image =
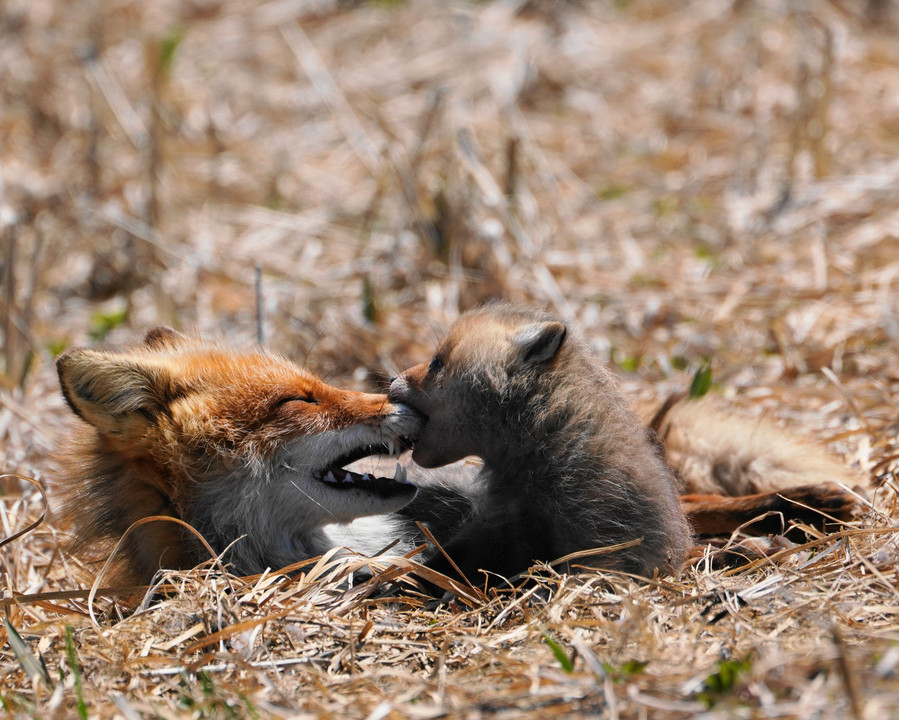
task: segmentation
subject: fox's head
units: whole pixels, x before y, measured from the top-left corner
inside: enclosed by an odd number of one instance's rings
[[[74,412],[93,427],[97,440],[95,454],[130,470],[168,497],[175,512],[203,532],[217,534],[224,545],[245,534],[252,545],[261,537],[299,552],[303,533],[333,522],[345,522],[361,516],[393,511],[405,505],[415,495],[415,487],[405,482],[405,471],[398,466],[394,478],[378,478],[347,471],[342,466],[371,455],[396,455],[418,431],[421,417],[407,407],[389,402],[385,395],[361,393],[334,387],[285,359],[262,350],[233,351],[162,328],[150,331],[141,345],[119,350],[73,349],[58,357],[57,366],[63,393]]]
[[[547,374],[566,347],[568,332],[564,323],[547,314],[497,303],[464,313],[452,326],[430,361],[408,369],[392,382],[389,397],[394,401],[407,404],[426,416],[427,420],[413,452],[413,460],[425,467],[437,467],[473,454],[487,459],[493,449],[504,453],[509,443],[520,445],[528,436],[528,429],[522,430],[522,423],[533,428],[535,417],[548,411],[540,402],[548,394],[539,388],[540,383],[552,384]]]

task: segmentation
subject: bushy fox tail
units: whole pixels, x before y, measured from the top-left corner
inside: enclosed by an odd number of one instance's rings
[[[668,460],[681,482],[682,505],[696,535],[728,535],[741,528],[750,534],[784,534],[791,520],[820,528],[831,522],[849,520],[858,510],[858,497],[844,488],[859,485],[860,477],[818,444],[790,433],[765,418],[747,418],[724,409],[721,401],[711,396],[690,401],[682,394],[671,396],[648,420],[648,425],[658,436]]]

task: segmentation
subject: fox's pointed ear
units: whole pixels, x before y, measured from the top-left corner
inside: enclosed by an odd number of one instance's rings
[[[102,432],[109,434],[122,434],[137,421],[152,420],[165,406],[166,387],[171,384],[166,382],[165,373],[161,368],[145,364],[131,356],[89,349],[74,349],[61,354],[56,363],[62,391],[69,405],[76,414]]]
[[[512,365],[513,370],[536,366],[547,362],[555,357],[564,342],[567,332],[567,328],[563,323],[555,321],[533,323],[520,331],[511,339],[515,354]]]
[[[167,326],[159,326],[148,331],[145,336],[144,341],[145,345],[154,350],[158,350],[177,347],[189,338],[184,335]]]

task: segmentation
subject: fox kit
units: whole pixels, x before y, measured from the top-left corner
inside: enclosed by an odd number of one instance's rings
[[[442,466],[472,455],[481,457],[483,493],[476,501],[474,511],[458,532],[443,545],[467,579],[479,585],[479,569],[507,577],[525,570],[534,560],[552,560],[576,551],[632,543],[597,559],[600,566],[645,576],[677,569],[691,545],[690,532],[678,499],[675,477],[649,433],[619,393],[609,372],[593,359],[586,345],[560,322],[549,315],[503,305],[492,305],[463,315],[450,330],[431,361],[408,370],[393,381],[388,397],[418,410],[428,418],[413,448],[412,460],[426,468]],[[450,575],[454,574],[448,561],[438,554],[427,565]]]
[[[85,422],[67,453],[69,472],[59,491],[63,498],[63,513],[74,523],[76,548],[109,548],[135,520],[154,515],[178,517],[196,528],[218,553],[230,549],[227,559],[238,573],[250,574],[322,553],[334,545],[324,526],[401,508],[413,498],[417,489],[406,481],[404,469],[397,464],[394,477],[373,477],[344,469],[345,465],[374,454],[397,454],[421,428],[420,416],[406,406],[388,401],[386,397],[335,388],[280,357],[260,350],[236,352],[184,336],[164,327],[150,332],[142,345],[119,351],[75,348],[57,359],[60,382],[69,406]],[[125,574],[134,580],[147,581],[159,567],[188,568],[209,557],[192,535],[173,522],[153,522],[139,526],[125,539]]]
[[[794,486],[784,498],[775,490],[827,479],[847,480],[849,473],[815,449],[783,439],[774,429],[739,421],[709,407],[670,403],[646,428],[619,393],[608,371],[595,361],[585,344],[560,321],[545,313],[495,303],[459,317],[429,363],[414,366],[392,381],[389,399],[411,406],[428,418],[413,448],[412,460],[428,469],[471,455],[481,457],[480,494],[473,497],[468,516],[455,535],[438,539],[469,581],[479,583],[478,569],[508,577],[526,569],[535,560],[552,560],[576,551],[637,541],[634,545],[595,557],[595,565],[645,576],[677,569],[693,546],[685,509],[699,534],[730,533],[740,525],[771,510],[777,525],[758,529],[764,532],[779,532],[786,512],[795,517],[796,501],[845,517],[853,507],[851,496],[833,485]],[[668,440],[667,452],[685,471],[679,480],[665,459],[655,429]],[[449,575],[456,574],[442,554],[432,557],[428,565]],[[799,514],[821,515],[799,507]]]

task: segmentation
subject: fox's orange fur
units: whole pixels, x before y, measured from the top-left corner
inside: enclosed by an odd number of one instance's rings
[[[152,515],[175,516],[193,525],[219,553],[229,548],[227,559],[239,573],[259,572],[323,552],[333,545],[323,528],[330,523],[346,523],[357,517],[396,510],[413,498],[415,491],[398,468],[396,480],[344,472],[340,466],[371,454],[400,452],[404,437],[416,434],[421,422],[415,413],[380,396],[336,388],[282,358],[260,350],[234,352],[160,328],[150,332],[142,345],[122,350],[75,349],[60,356],[57,365],[63,392],[73,410],[85,421],[64,453],[70,471],[56,489],[63,499],[62,511],[75,527],[75,547],[106,551],[136,521]],[[126,575],[145,581],[160,567],[187,568],[208,557],[194,537],[173,522],[153,522],[139,526],[127,538],[124,550]]]
[[[662,441],[669,462],[677,471],[682,505],[697,535],[725,535],[752,521],[748,531],[758,533],[784,533],[792,520],[820,526],[828,516],[845,521],[857,510],[856,498],[843,488],[860,485],[860,476],[816,443],[785,430],[764,417],[751,418],[738,415],[719,398],[709,395],[695,401],[681,396],[672,398],[648,421]]]

